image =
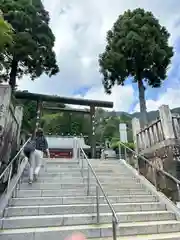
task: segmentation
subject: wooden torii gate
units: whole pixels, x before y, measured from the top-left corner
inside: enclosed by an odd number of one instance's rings
[[[43,105],[43,102],[51,102],[64,104],[79,105],[89,107],[90,109],[89,114],[90,112],[91,124],[91,154],[92,158],[96,158],[96,147],[95,128],[95,109],[96,107],[107,108],[112,108],[113,106],[113,102],[101,101],[95,100],[91,100],[74,98],[70,98],[57,96],[40,94],[32,93],[25,91],[18,91],[14,93],[17,100],[18,99],[25,99],[38,102],[37,103],[37,122],[36,127],[40,126],[39,125],[41,113]],[[73,108],[72,111],[73,113]]]

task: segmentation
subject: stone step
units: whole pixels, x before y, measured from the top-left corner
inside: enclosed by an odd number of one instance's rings
[[[179,240],[180,238],[180,232],[177,232],[173,233],[167,233],[163,234],[165,233],[156,234],[144,235],[128,236],[128,239],[127,236],[126,237],[120,236],[122,237],[117,237],[117,240]],[[93,238],[93,240],[112,240],[112,238],[106,237],[102,238]]]
[[[85,174],[84,178],[81,176],[77,176],[73,177],[71,176],[67,176],[63,174],[53,174],[52,176],[48,174],[49,175],[43,175],[41,173],[39,179],[42,180],[48,180],[46,181],[53,179],[61,179],[66,181],[67,179],[67,181],[72,180],[74,182],[76,180],[82,179],[87,180],[87,176]],[[107,181],[107,182],[111,181],[115,182],[113,181],[124,181],[128,182],[135,181],[139,182],[139,180],[133,176],[127,176],[129,177],[125,176],[121,177],[109,176],[104,175],[104,176],[99,177],[99,180],[102,181]],[[94,176],[93,178],[91,174],[91,179],[94,179]],[[28,177],[24,177],[24,179],[28,179]]]
[[[83,178],[73,178],[75,179],[70,178],[62,179],[57,177],[53,178],[44,178],[40,177],[40,179],[39,177],[36,183],[47,183],[45,184],[49,183],[53,183],[58,184],[56,183],[65,184],[81,184],[86,183],[85,179],[84,181]],[[25,179],[24,177],[22,181],[23,183],[27,183],[29,182],[29,178],[27,177]]]
[[[74,189],[79,189],[86,188],[88,184],[82,183],[75,184],[71,183],[61,184],[60,180],[59,183],[55,182],[45,183],[47,182],[43,183],[36,182],[31,185],[30,185],[27,183],[22,183],[20,187],[21,190],[36,189],[46,190],[61,189],[65,189],[69,190]],[[131,184],[116,183],[108,184],[103,183],[102,185],[104,190],[107,191],[111,189],[130,189],[128,188],[135,189],[139,189],[143,188],[143,185],[135,182]],[[90,187],[91,189],[95,189],[96,188],[96,184],[94,183],[90,183]]]
[[[67,226],[58,227],[32,228],[15,229],[5,230],[0,231],[0,239],[3,240],[39,240],[60,239],[64,239],[75,232],[80,232],[85,235],[87,239],[89,238],[112,237],[112,224],[102,224],[98,225],[89,225]],[[142,235],[147,236],[151,234],[163,234],[171,237],[168,239],[173,240],[176,233],[179,238],[180,234],[180,221],[170,220],[168,221],[159,221],[149,222],[127,223],[121,223],[117,230],[117,236],[124,236],[124,240],[130,238],[127,236],[131,236],[137,237],[138,235]],[[157,238],[150,238],[155,240]],[[143,238],[148,240],[149,238]],[[179,239],[178,237],[174,239]],[[169,238],[165,238],[166,240]]]
[[[17,197],[33,197],[56,196],[76,196],[83,195],[87,194],[87,189],[71,189],[53,190],[34,190],[28,189],[30,190],[19,190],[17,193]],[[145,194],[143,195],[148,195],[151,193],[146,190],[142,189],[114,189],[112,190],[106,191],[107,195],[107,196],[111,196],[116,195],[114,196],[120,195],[118,196],[129,195],[140,195]],[[92,188],[90,193],[93,195],[95,195],[95,188],[93,191]]]
[[[55,158],[52,158],[49,160],[45,158],[45,159],[42,160],[44,161],[48,164],[58,164],[69,165],[67,166],[72,165],[78,165],[78,160],[70,159]]]
[[[92,224],[96,224],[97,222],[97,217],[96,213],[94,214],[77,214],[55,215],[51,215],[35,216],[31,215],[23,217],[10,217],[2,219],[1,227],[4,229],[17,228],[15,229],[21,228],[36,227],[67,226],[75,225]],[[135,212],[117,213],[117,216],[119,220],[119,223],[146,222],[147,221],[156,221],[175,220],[175,216],[172,212],[162,211],[153,211],[151,212]],[[102,213],[100,216],[100,223],[111,223],[112,219],[112,214],[110,213]]]
[[[40,173],[40,177],[53,177],[70,178],[80,178],[83,176],[82,175],[81,172],[77,173],[66,172],[66,174],[59,172],[47,172],[41,171]],[[112,174],[105,174],[103,173],[97,176],[100,178],[108,178],[106,179],[112,178],[116,178],[116,177],[124,179],[125,178],[136,179],[134,178],[136,177],[131,174],[120,174],[116,175],[111,173]],[[83,175],[85,177],[87,177],[87,173]]]
[[[96,203],[96,196],[80,196],[78,197],[47,197],[19,198],[12,198],[9,203],[10,206],[19,206],[38,205],[47,205],[72,204],[81,204]],[[157,197],[150,195],[131,195],[133,196],[126,195],[128,196],[125,195],[121,196],[109,196],[109,199],[111,203],[131,203],[135,202],[137,203],[152,202],[158,202]],[[106,203],[106,201],[104,197],[100,196],[99,199],[100,203]]]
[[[109,179],[111,180],[104,178],[105,179],[99,178],[100,183],[104,186],[108,185],[110,186],[114,185],[119,186],[123,185],[124,187],[124,185],[128,187],[134,185],[144,185],[137,179],[130,179],[126,180],[122,179],[116,180],[118,179],[113,180],[115,179]],[[96,184],[94,183],[96,183],[96,179],[92,177],[90,179],[90,183]],[[84,181],[84,183],[87,183],[87,178],[85,178]]]
[[[47,167],[56,167],[67,168],[71,169],[80,168],[80,165],[78,164],[71,164],[59,163],[55,162],[57,163],[53,162],[44,162]]]
[[[36,215],[50,215],[65,214],[90,213],[95,213],[96,211],[96,204],[71,204],[65,205],[66,204],[62,205],[50,205],[22,206],[10,207],[6,208],[5,212],[5,216],[17,216]],[[165,206],[162,204],[158,202],[154,202],[150,203],[117,203],[113,204],[114,209],[118,212],[127,212],[146,211],[156,211],[165,210]],[[108,211],[109,212],[110,210],[108,205],[103,203],[104,204],[100,204],[100,213]]]
[[[49,166],[45,168],[45,171],[48,172],[62,172],[60,173],[68,172],[72,172],[77,173],[78,171],[78,173],[82,170],[79,168],[62,168],[61,166],[57,167],[49,167]],[[84,169],[84,171],[87,171],[87,169]]]
[[[88,170],[87,166],[84,166],[82,169],[82,166],[72,167],[65,167],[61,165],[57,166],[59,165],[54,166],[45,164],[47,165],[44,166],[46,166],[46,170],[51,171],[61,171],[63,172],[70,171],[74,172],[79,171],[81,170],[86,171]],[[110,173],[114,173],[112,172],[117,171],[117,169],[121,172],[128,173],[131,171],[126,167],[114,166],[116,167],[93,167],[96,172],[99,173],[105,172]]]
[[[38,183],[59,183],[64,184],[68,183],[68,184],[72,183],[76,184],[83,183],[83,182],[87,184],[87,178],[82,179],[84,178],[81,177],[77,178],[70,178],[52,177],[39,177],[38,179]],[[103,185],[103,183],[108,184],[113,184],[117,183],[121,184],[126,182],[127,186],[128,184],[130,185],[135,183],[139,183],[140,181],[137,179],[132,179],[126,178],[128,179],[116,178],[113,179],[109,178],[99,178],[100,181]],[[90,178],[90,182],[95,184],[96,183],[96,179],[95,178],[91,176]],[[23,180],[24,183],[28,183],[29,179],[28,177],[24,177]]]
[[[66,177],[82,177],[80,170],[79,172],[65,172],[67,173],[59,172],[49,172],[41,171],[40,174],[40,176],[44,177],[45,176],[49,177],[58,176],[62,177],[66,175]]]

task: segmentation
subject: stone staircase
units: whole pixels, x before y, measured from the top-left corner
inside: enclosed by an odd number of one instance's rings
[[[112,215],[108,205],[101,193],[100,196],[100,224],[97,224],[96,203],[96,184],[95,179],[91,174],[90,179],[90,196],[87,196],[87,168],[84,172],[84,180],[82,177],[79,165],[72,160],[51,160],[46,163],[46,171],[43,167],[38,181],[31,186],[27,184],[28,179],[25,177],[17,193],[17,197],[10,199],[9,203],[4,212],[4,217],[0,219],[0,224],[1,228],[0,235],[0,240],[33,240],[60,239],[62,240],[74,232],[83,232],[87,238],[100,239],[112,239]],[[127,165],[123,161],[107,160],[103,161],[97,160],[91,160],[92,165],[105,191],[117,214],[119,220],[119,224],[117,230],[117,235],[120,240],[154,240],[159,240],[166,239],[176,240],[180,239],[180,222],[175,211],[169,210],[169,207],[161,200],[157,194],[153,193]]]

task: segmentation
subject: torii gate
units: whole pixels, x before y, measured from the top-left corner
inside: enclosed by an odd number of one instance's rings
[[[17,99],[25,99],[35,101],[37,102],[37,118],[36,127],[40,126],[39,125],[41,113],[43,105],[43,102],[53,102],[65,104],[77,105],[86,106],[90,108],[91,127],[91,154],[92,158],[95,158],[96,154],[96,148],[95,129],[95,109],[96,107],[107,108],[112,108],[113,106],[113,102],[101,101],[95,100],[91,100],[74,98],[70,98],[57,96],[40,94],[32,93],[25,91],[18,91],[14,93],[14,94]],[[73,108],[72,111],[73,113]]]

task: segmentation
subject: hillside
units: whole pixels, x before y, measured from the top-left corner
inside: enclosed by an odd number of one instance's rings
[[[118,116],[120,117],[125,115],[126,116],[130,118],[131,119],[135,117],[138,118],[140,118],[140,112],[136,112],[132,114],[131,114],[124,112],[119,111],[115,112],[114,111],[112,112],[106,112],[107,116]],[[152,121],[158,118],[159,116],[159,111],[152,111],[148,112],[148,120],[151,121]],[[176,113],[180,114],[180,108],[173,108],[175,109],[171,109],[172,113]]]

